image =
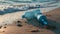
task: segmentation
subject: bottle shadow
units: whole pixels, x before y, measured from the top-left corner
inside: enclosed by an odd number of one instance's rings
[[[55,26],[57,28],[55,29],[50,31],[56,32],[54,33],[59,34],[60,34],[60,23],[59,22],[48,19],[49,24],[48,22],[48,24],[52,26]]]
[[[49,29],[47,29],[52,31],[56,33],[56,34],[60,34],[60,23],[52,20],[48,19],[48,25],[52,25],[51,26],[50,28],[52,27],[56,27],[56,28],[51,30],[52,29]],[[27,24],[32,25],[36,27],[40,27],[38,21],[37,20],[33,20],[33,19],[29,21],[28,20]]]

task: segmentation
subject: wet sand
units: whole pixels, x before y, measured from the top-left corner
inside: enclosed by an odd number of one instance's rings
[[[55,34],[60,34],[60,8],[58,8],[56,9],[46,13],[43,14],[46,15],[48,19],[48,21],[50,25],[56,26],[57,29],[52,32],[55,32]]]
[[[10,25],[5,26],[8,28],[3,28],[5,27],[2,28],[0,33],[3,34],[53,34],[55,33],[51,31],[46,29],[39,29],[39,28],[32,25],[30,25],[26,23],[25,24],[25,20],[22,21],[23,20],[20,20],[22,23],[23,26],[22,27],[18,27],[16,21],[12,24]],[[39,30],[39,32],[30,32],[33,30]]]

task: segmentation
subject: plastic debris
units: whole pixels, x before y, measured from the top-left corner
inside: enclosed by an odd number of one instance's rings
[[[40,12],[40,9],[37,9],[29,12],[27,12],[21,17],[24,18],[25,18],[29,20],[35,19],[39,21],[39,24],[46,25],[48,24],[47,17]]]

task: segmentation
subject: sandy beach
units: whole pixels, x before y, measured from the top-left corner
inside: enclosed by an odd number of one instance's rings
[[[15,16],[11,14],[10,16],[8,16],[9,14],[7,14],[5,16],[2,16],[2,17],[1,19],[0,22],[2,22],[2,20],[4,20],[3,18],[5,18],[5,20],[7,21],[7,20],[11,20],[9,21],[11,23],[11,22],[14,22],[11,24],[10,25],[6,25],[6,28],[3,27],[0,29],[0,34],[60,34],[60,27],[59,27],[60,26],[60,23],[59,22],[60,22],[60,8],[58,8],[49,12],[45,12],[43,14],[47,16],[49,23],[52,25],[56,25],[57,29],[52,31],[47,29],[42,29],[41,28],[40,29],[39,28],[32,25],[29,25],[29,24],[25,23],[27,21],[19,19],[20,18],[20,14],[18,14],[19,12],[14,13],[15,15],[17,15],[17,16]],[[17,26],[17,22],[16,22],[18,20],[22,22],[22,27],[19,27]],[[31,30],[37,30],[38,28],[39,32],[31,32]],[[13,16],[13,19],[10,17]],[[19,18],[16,18],[18,16]],[[9,18],[6,18],[6,17],[9,17]],[[6,22],[8,24],[8,22]],[[13,20],[15,20],[13,21]],[[21,13],[21,12],[20,12]],[[0,16],[1,17],[1,16]],[[5,17],[6,16],[6,17]],[[11,18],[11,19],[10,19]]]
[[[0,34],[60,34],[60,0],[0,0]],[[46,16],[48,21],[48,25],[54,26],[57,28],[55,29],[50,29],[42,27],[40,27],[39,22],[37,20],[33,19],[29,21],[25,19],[22,18],[22,17],[26,12],[30,12],[35,10],[38,9],[39,9],[41,13],[42,13]],[[27,7],[31,7],[30,6],[36,7],[34,6],[38,7],[40,8],[38,8],[30,9]],[[50,26],[49,28],[51,28]],[[26,6],[26,7],[25,8],[25,6]],[[42,7],[40,7],[40,6],[41,6]],[[22,9],[22,7],[23,7],[23,8]],[[21,11],[22,10],[24,11]]]

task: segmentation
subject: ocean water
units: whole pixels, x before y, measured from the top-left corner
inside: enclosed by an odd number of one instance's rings
[[[0,0],[0,4],[10,4],[21,3],[41,3],[52,2],[59,2],[60,0]]]
[[[50,1],[46,0],[35,0],[36,1],[32,0],[22,0],[24,1],[20,0],[0,0],[0,10],[6,9],[5,8],[10,6],[10,5],[14,6],[12,5],[20,5],[24,4],[22,5],[29,4],[40,4],[45,6],[46,5],[50,5],[54,7],[52,7],[40,8],[39,8],[43,14],[43,12],[48,12],[49,12],[49,11],[60,7],[60,0],[48,0]],[[15,21],[19,19],[22,19],[22,14],[23,16],[25,12],[28,12],[26,11],[16,11],[18,12],[4,14],[5,15],[0,15],[0,26],[3,26],[5,24],[11,24]],[[34,9],[30,9],[32,10],[27,10],[29,11],[36,10]],[[37,1],[38,3],[35,2]],[[58,1],[59,1],[59,2],[58,3]],[[57,6],[54,6],[55,5]]]

